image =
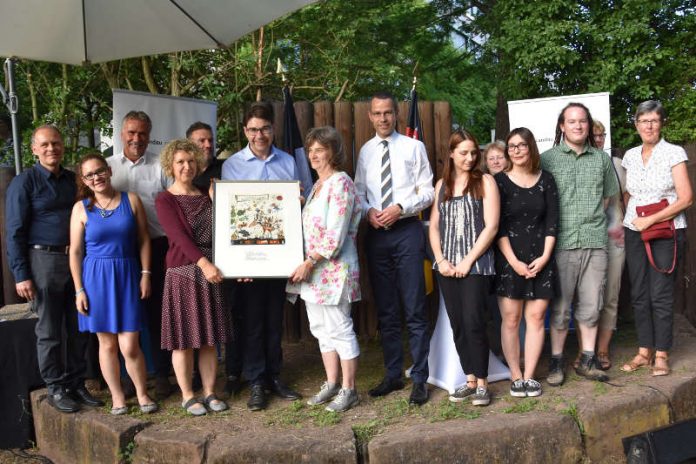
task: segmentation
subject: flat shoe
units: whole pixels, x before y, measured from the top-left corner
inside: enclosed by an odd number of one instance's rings
[[[119,415],[125,415],[128,411],[128,407],[126,406],[122,406],[124,407],[112,407],[110,413],[112,415],[118,416]]]
[[[157,404],[153,402],[153,403],[139,405],[140,411],[145,414],[150,414],[155,412],[158,411],[158,406]]]
[[[650,366],[651,362],[650,358],[639,352],[634,357],[629,363],[624,364],[621,368],[622,371],[627,372],[633,372],[644,367]]]
[[[218,399],[214,393],[204,399],[204,403],[207,408],[214,412],[219,412],[224,411],[228,409],[227,403],[223,401]]]
[[[597,360],[599,364],[599,367],[603,370],[609,370],[612,366],[612,362],[608,352],[597,352]]]
[[[194,397],[187,401],[182,404],[182,408],[188,413],[194,416],[201,416],[207,414],[207,411],[204,405],[199,402],[199,400]]]

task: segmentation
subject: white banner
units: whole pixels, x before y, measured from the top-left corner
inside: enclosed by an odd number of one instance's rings
[[[186,130],[193,123],[199,121],[209,124],[213,129],[213,139],[215,140],[217,109],[217,103],[211,101],[162,95],[114,89],[113,94],[113,154],[119,153],[122,149],[122,143],[120,135],[122,119],[130,111],[143,111],[148,114],[153,122],[148,151],[159,154],[164,144],[173,139],[184,138]]]
[[[611,147],[610,115],[609,92],[598,93],[513,101],[508,102],[510,129],[525,127],[531,130],[535,137],[540,154],[552,147],[555,137],[555,130],[560,112],[569,102],[582,103],[589,109],[593,119],[602,123],[606,129],[605,147],[601,147],[608,153]],[[497,138],[505,139],[504,135]],[[592,134],[592,127],[589,132]]]

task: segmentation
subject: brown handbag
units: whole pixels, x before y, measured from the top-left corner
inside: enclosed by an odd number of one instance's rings
[[[676,238],[676,233],[673,219],[659,222],[640,232],[641,238],[644,243],[649,261],[652,267],[659,272],[668,274],[674,271],[676,264],[677,249]],[[673,252],[673,259],[671,268],[667,269],[661,269],[656,266],[653,257],[650,244],[650,240],[661,239],[671,239],[674,241]],[[667,199],[662,199],[660,202],[636,207],[636,212],[639,217],[645,217],[653,215],[669,206]]]

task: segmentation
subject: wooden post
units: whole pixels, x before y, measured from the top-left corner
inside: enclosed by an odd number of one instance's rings
[[[334,104],[329,101],[320,101],[314,103],[314,123],[313,127],[332,126],[334,125]]]
[[[344,166],[344,171],[354,178],[355,168],[355,162],[357,159],[357,154],[355,151],[353,141],[353,106],[350,102],[342,101],[333,103],[334,126],[342,137],[344,145],[344,149],[346,154],[346,162]]]
[[[314,107],[311,102],[306,101],[294,102],[295,115],[296,114],[298,125],[303,142],[304,138],[308,132],[314,125]]]
[[[441,178],[444,165],[444,161],[449,155],[449,148],[448,143],[451,132],[452,123],[451,108],[449,102],[443,101],[434,102],[434,119],[435,151],[436,158],[435,163],[434,176],[436,180]]]

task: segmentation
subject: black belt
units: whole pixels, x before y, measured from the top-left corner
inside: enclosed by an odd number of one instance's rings
[[[30,245],[31,248],[37,250],[63,254],[67,255],[69,251],[69,246],[67,245],[63,246],[59,246],[45,245],[33,244],[35,245]]]

